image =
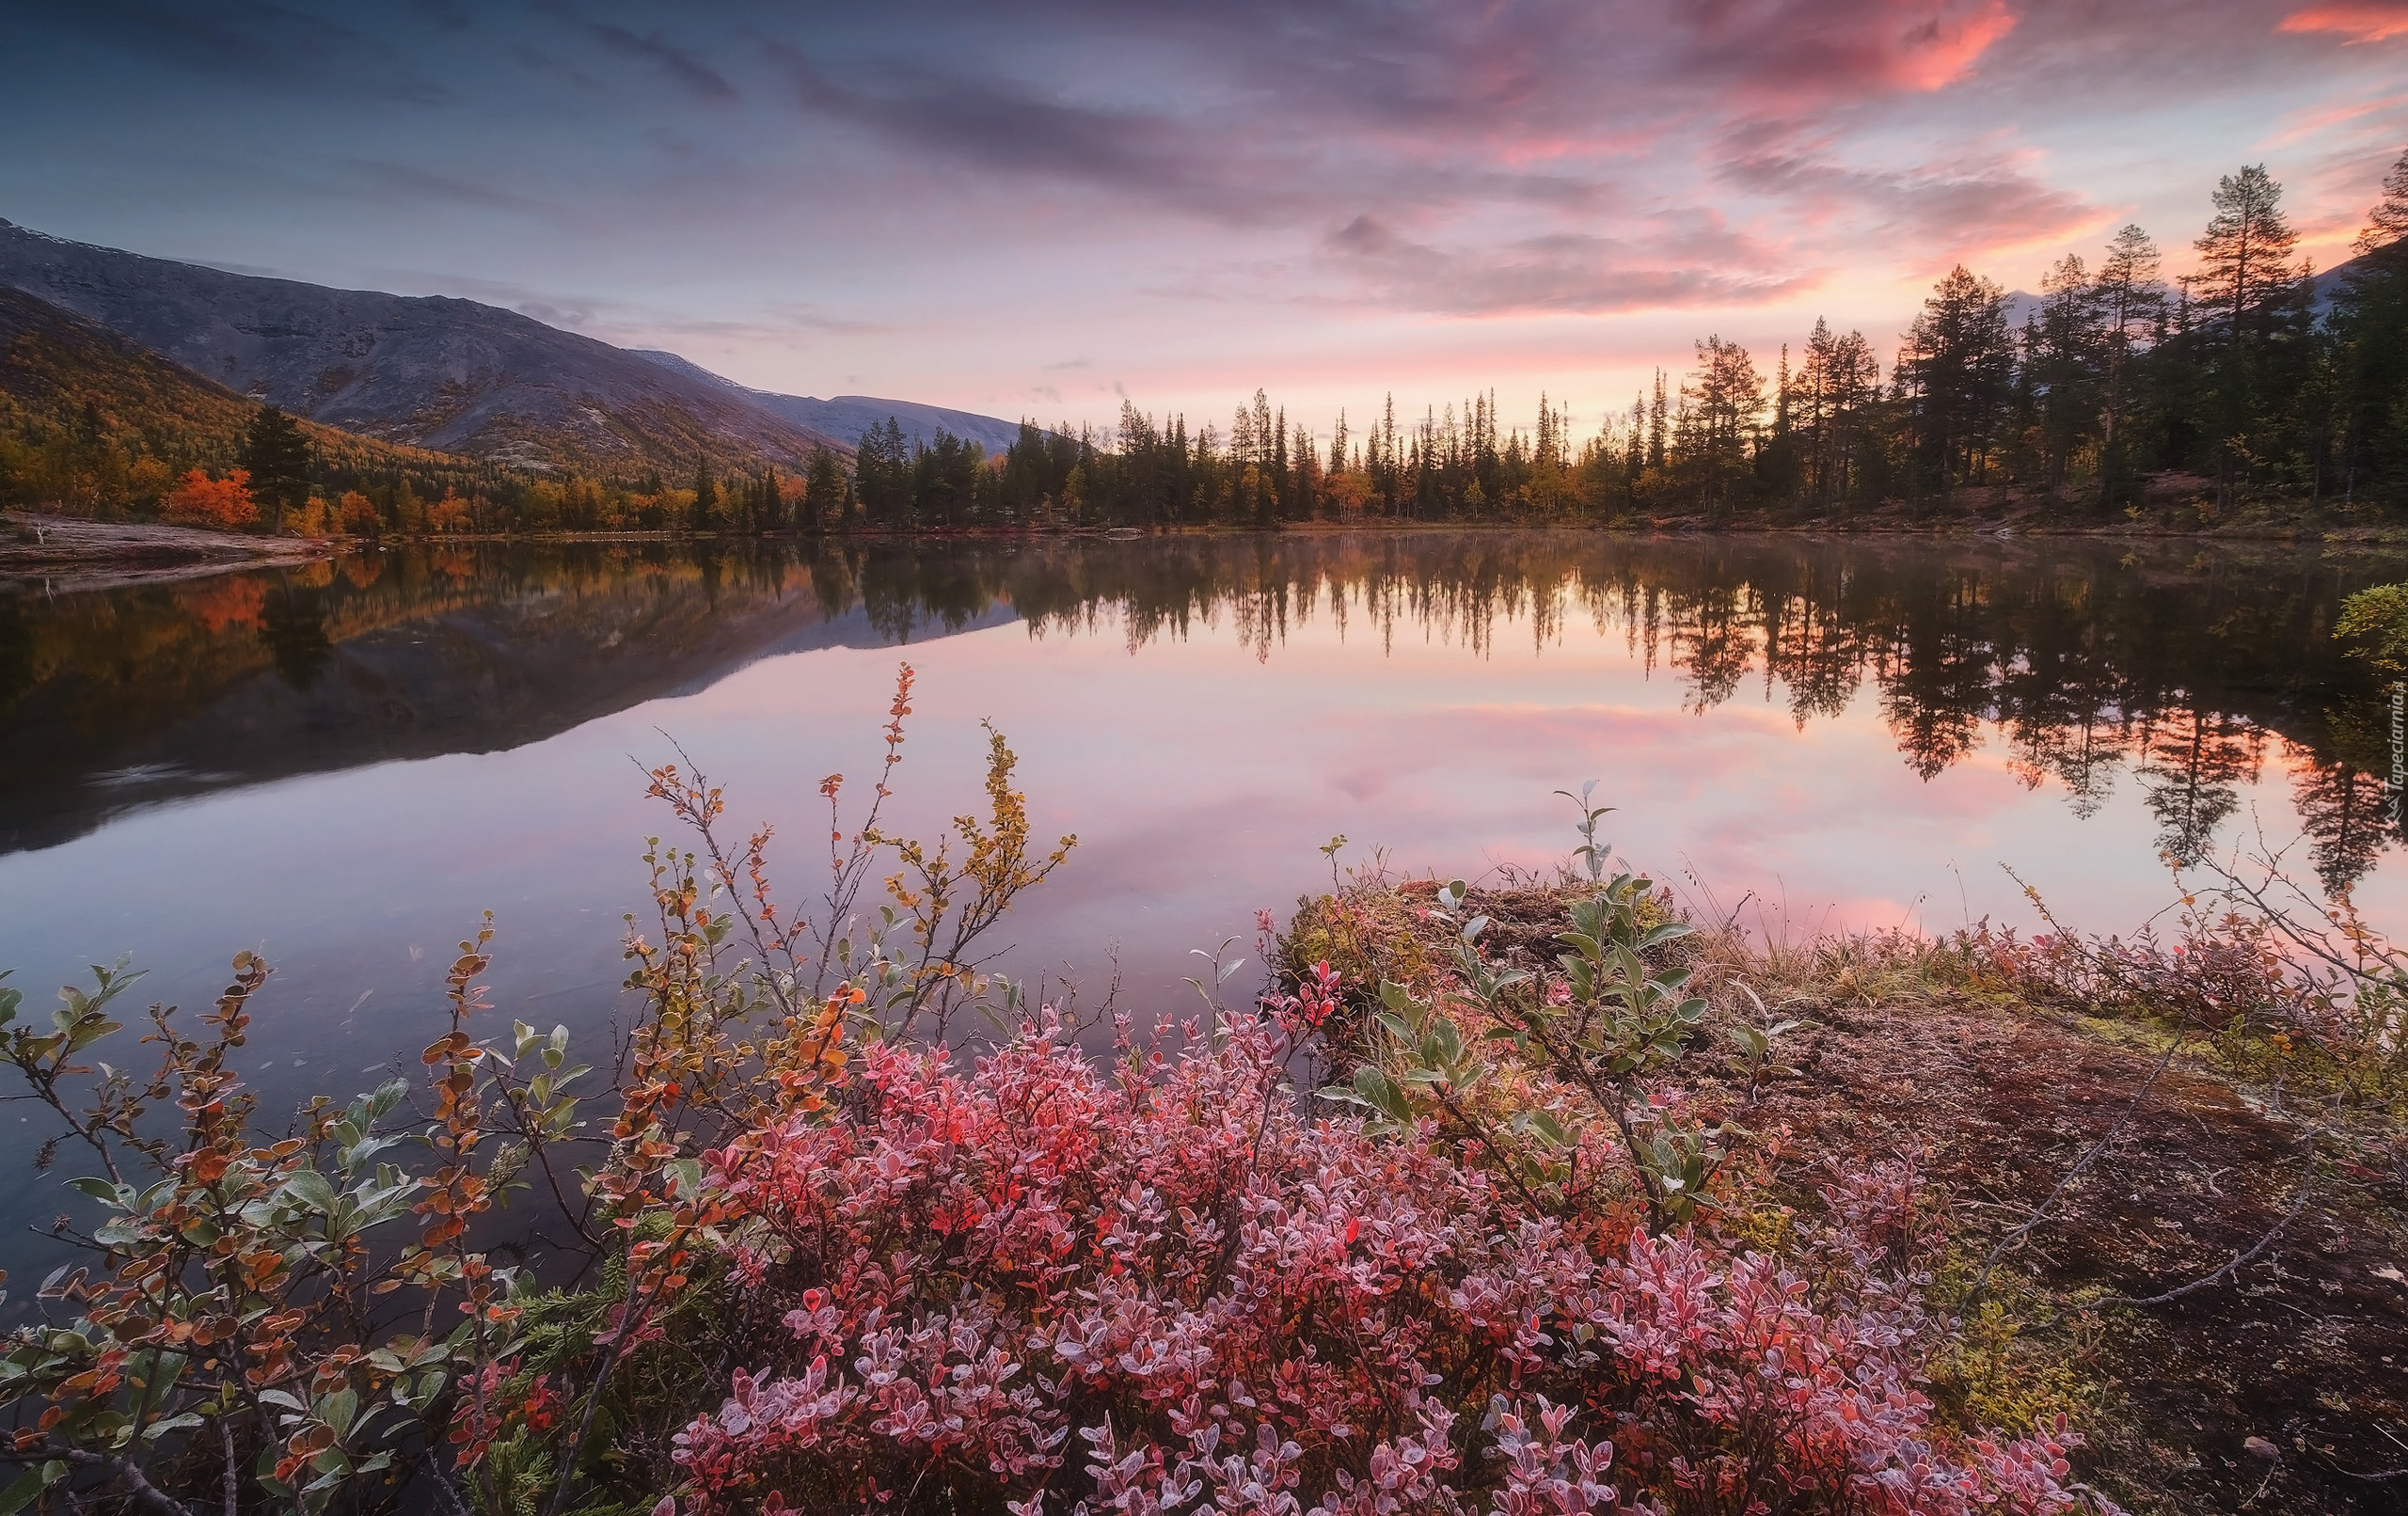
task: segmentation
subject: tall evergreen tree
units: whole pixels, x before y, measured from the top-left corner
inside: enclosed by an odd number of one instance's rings
[[[2353,504],[2368,485],[2396,501],[2408,503],[2408,152],[2403,152],[2386,175],[2383,193],[2354,244],[2356,264],[2338,291],[2331,324],[2338,345],[2343,391],[2339,448],[2345,500]]]
[[[1988,451],[2015,375],[2015,345],[2004,316],[2005,292],[1995,281],[1973,275],[1960,264],[1939,283],[1911,325],[1900,355],[1899,371],[1918,449],[1943,493],[1970,475],[1977,481],[1985,475]]]
[[[2289,261],[2298,239],[2280,208],[2282,189],[2260,164],[2223,177],[2211,197],[2213,216],[2194,245],[2201,261],[2189,285],[2209,323],[2209,345],[2217,356],[2210,369],[2205,411],[2221,507],[2232,504],[2243,470],[2252,467],[2261,449],[2251,440],[2273,420],[2265,412],[2271,392],[2268,351],[2277,316],[2292,291],[2294,273]]]
[[[2150,331],[2162,324],[2165,314],[2165,292],[2160,280],[2161,258],[2154,241],[2137,224],[2128,224],[2117,231],[2097,276],[2093,294],[2100,329],[2101,351],[2099,506],[2102,511],[2112,505],[2122,456],[2121,422],[2129,403],[2129,371],[2133,355]]]
[[[271,507],[272,519],[286,510],[298,509],[308,502],[313,454],[310,444],[296,423],[277,407],[268,404],[255,414],[246,427],[239,452],[239,466],[249,472],[251,494],[261,505]]]

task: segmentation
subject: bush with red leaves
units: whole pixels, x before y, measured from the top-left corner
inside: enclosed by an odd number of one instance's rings
[[[2041,1512],[2108,1508],[2071,1483],[2063,1426],[2011,1439],[1955,1438],[1934,1424],[1919,1370],[1946,1330],[1921,1302],[1911,1174],[1886,1167],[1834,1185],[1798,1245],[1776,1257],[1746,1250],[1702,1223],[1658,1237],[1623,1224],[1541,1213],[1420,1132],[1374,1140],[1356,1122],[1309,1119],[1283,1082],[1281,1056],[1304,1019],[1293,1015],[1141,1047],[1127,1034],[1109,1066],[1084,1056],[1049,1015],[966,1071],[926,1050],[874,1046],[843,1111],[751,1133],[709,1156],[705,1181],[751,1227],[737,1260],[767,1332],[719,1411],[695,1418],[675,1440],[692,1513],[776,1509],[1345,1516],[1395,1512]]]

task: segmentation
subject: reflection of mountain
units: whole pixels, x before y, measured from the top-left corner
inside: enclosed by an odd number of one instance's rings
[[[1611,537],[1592,532],[1434,532],[761,546],[700,561],[654,545],[408,554],[122,593],[0,602],[0,721],[18,738],[0,748],[0,846],[25,847],[71,836],[128,803],[385,759],[514,747],[651,698],[700,687],[765,654],[812,646],[889,644],[1023,618],[1035,636],[1108,634],[1130,641],[1225,635],[1270,659],[1292,625],[1326,617],[1376,646],[1400,635],[1435,638],[1493,658],[1507,629],[1544,649],[1568,631],[1592,627],[1679,679],[1697,711],[1752,693],[1782,703],[1801,726],[1869,699],[1912,770],[1932,779],[1988,745],[2030,786],[2059,785],[2086,816],[2122,782],[2139,786],[2169,853],[2195,858],[2272,760],[2288,775],[2317,869],[2335,886],[2363,875],[2388,838],[2380,778],[2390,763],[2382,692],[2329,634],[2341,597],[2364,584],[2408,576],[2408,562],[2302,548],[2047,542]]]
[[[873,623],[849,592],[850,578],[783,560],[645,561],[594,552],[459,554],[435,561],[402,554],[309,571],[233,575],[166,590],[67,597],[54,604],[0,600],[0,717],[15,735],[0,751],[0,847],[18,849],[64,842],[130,806],[372,762],[515,748],[647,700],[700,689],[759,657],[814,647],[881,645],[899,640]],[[913,619],[911,636],[1009,619],[991,609],[977,618]]]

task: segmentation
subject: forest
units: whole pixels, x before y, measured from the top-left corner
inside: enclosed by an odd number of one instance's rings
[[[1023,425],[1000,455],[942,432],[920,443],[892,419],[863,434],[850,459],[824,449],[800,475],[765,463],[746,474],[587,478],[412,455],[259,411],[232,437],[115,418],[128,397],[82,395],[55,376],[40,403],[0,404],[0,499],[250,529],[400,534],[637,530],[729,534],[1439,522],[1780,524],[2003,515],[2017,508],[2067,525],[2151,515],[2200,526],[2268,510],[2381,520],[2408,506],[2408,152],[2387,175],[2348,263],[2321,275],[2299,258],[2280,183],[2257,165],[2220,180],[2192,274],[2167,278],[2160,244],[2140,226],[2124,226],[2093,261],[2070,254],[2046,271],[2019,324],[2006,286],[1959,265],[1939,279],[1885,366],[1874,340],[1823,323],[1768,357],[1714,334],[1696,341],[1694,369],[1655,379],[1592,435],[1576,436],[1567,410],[1543,396],[1531,426],[1508,422],[1491,391],[1400,418],[1392,395],[1367,422],[1341,414],[1318,433],[1259,390],[1223,425],[1124,406],[1115,427]]]

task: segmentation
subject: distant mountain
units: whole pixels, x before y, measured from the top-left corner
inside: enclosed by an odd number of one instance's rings
[[[2331,307],[2341,285],[2359,265],[2360,260],[2351,260],[2316,274],[2310,282],[2310,301],[2313,311],[2320,317]],[[2009,329],[2020,334],[2027,318],[2037,315],[2044,308],[2044,297],[2022,290],[2008,292],[2004,305]]]
[[[72,311],[241,394],[347,431],[513,466],[682,472],[705,458],[722,468],[740,468],[765,458],[799,467],[820,443],[850,453],[851,437],[821,432],[752,403],[726,384],[705,382],[593,339],[563,332],[517,313],[463,299],[335,290],[289,280],[255,277],[58,239],[0,221],[0,282]]]
[[[0,286],[0,427],[29,421],[81,427],[88,410],[101,436],[117,440],[132,454],[154,456],[178,470],[190,466],[224,467],[231,464],[241,433],[257,410],[257,403],[84,317],[13,288]],[[304,424],[323,459],[353,467],[407,466],[420,475],[467,470],[467,460],[358,436],[306,420]]]
[[[826,400],[784,395],[740,386],[668,351],[630,350],[639,355],[673,371],[722,386],[794,423],[855,443],[871,427],[896,418],[907,436],[923,445],[931,443],[940,428],[959,438],[979,441],[990,453],[998,453],[1017,440],[1020,424],[990,417],[910,402],[848,395]]]

